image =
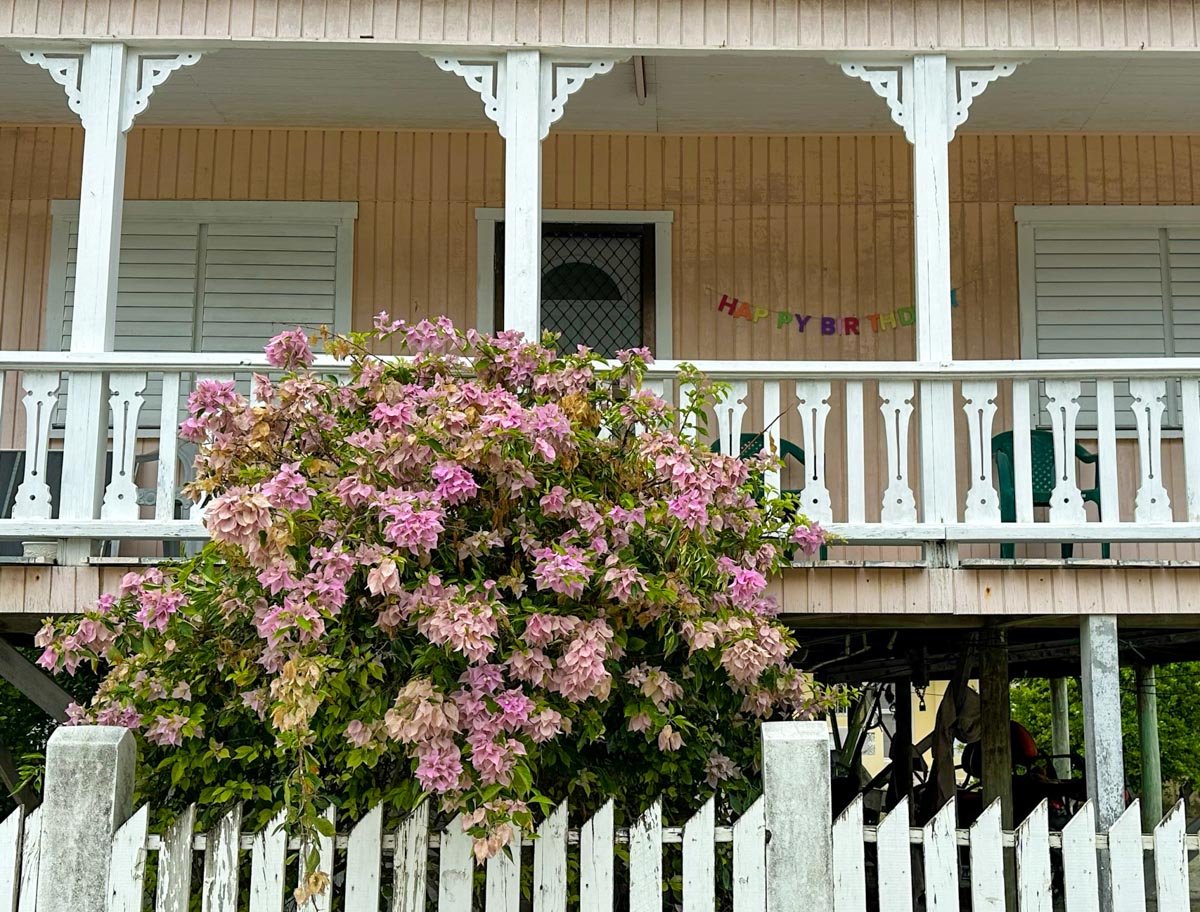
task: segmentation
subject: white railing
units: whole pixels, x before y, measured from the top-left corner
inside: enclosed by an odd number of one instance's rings
[[[311,912],[378,910],[388,892],[393,912],[521,911],[523,893],[532,893],[534,912],[563,912],[578,905],[580,912],[610,912],[627,906],[631,911],[744,912],[894,912],[1005,909],[1007,890],[1017,901],[1006,908],[1040,912],[1064,907],[1071,912],[1146,912],[1148,897],[1155,897],[1157,912],[1185,912],[1189,907],[1188,857],[1200,844],[1186,829],[1183,806],[1176,806],[1150,835],[1143,835],[1136,801],[1112,826],[1100,832],[1089,802],[1058,832],[1051,832],[1045,801],[1014,831],[1002,830],[1000,804],[995,802],[968,828],[956,828],[954,801],[921,828],[911,828],[906,798],[877,825],[864,824],[864,800],[859,797],[831,824],[828,732],[823,722],[782,722],[764,727],[763,796],[729,826],[717,825],[717,803],[710,799],[680,827],[665,827],[660,803],[646,796],[647,809],[626,828],[615,826],[612,803],[572,829],[566,803],[549,813],[533,838],[476,868],[471,843],[457,818],[431,830],[429,805],[398,821],[387,822],[381,806],[369,811],[347,832],[318,839],[319,868],[332,877],[332,889],[307,908]],[[199,907],[209,912],[280,912],[306,851],[282,826],[282,814],[255,832],[243,832],[240,806],[227,811],[206,833],[196,833],[194,805],[162,833],[151,833],[146,806],[131,814],[128,802],[136,762],[130,734],[112,728],[57,733],[48,753],[46,802],[26,817],[18,810],[0,825],[0,912],[34,912],[35,907],[133,912],[151,906],[163,912]],[[196,852],[202,853],[202,876],[194,879]]]
[[[730,384],[730,395],[710,416],[704,433],[727,453],[745,452],[744,435],[761,435],[769,447],[793,443],[805,456],[766,480],[769,486],[799,491],[804,511],[850,543],[1184,542],[1200,535],[1200,359],[1133,359],[1106,361],[842,362],[693,362],[705,375]],[[9,449],[22,454],[23,468],[11,512],[0,519],[0,539],[178,540],[204,538],[201,517],[176,503],[190,453],[175,437],[186,392],[197,377],[238,378],[247,386],[251,372],[270,370],[263,356],[149,353],[0,352],[0,379],[9,383],[8,411],[2,416]],[[63,401],[77,375],[107,377],[109,433],[98,462],[112,461],[101,503],[90,509],[72,490],[54,490],[49,470],[56,461],[81,457],[79,446],[63,451]],[[1030,440],[1035,428],[1044,428],[1054,443],[1053,487],[1044,518],[1036,511],[1033,490],[1041,474]],[[686,402],[691,391],[678,380],[679,362],[661,362],[647,374],[650,387],[675,402]],[[1011,494],[1005,501],[993,457],[993,437],[1012,431]],[[1096,460],[1061,459],[1080,445]],[[338,372],[343,366],[324,359],[320,366]]]

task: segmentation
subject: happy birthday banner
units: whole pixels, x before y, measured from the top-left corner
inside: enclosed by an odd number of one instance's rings
[[[909,306],[897,308],[892,311],[859,315],[823,315],[803,314],[769,309],[723,294],[717,306],[717,311],[737,319],[744,319],[755,324],[773,315],[776,329],[783,329],[794,324],[800,333],[830,335],[859,335],[868,331],[875,333],[884,332],[914,325],[916,320],[915,307]],[[957,289],[951,289],[951,307],[958,307]]]

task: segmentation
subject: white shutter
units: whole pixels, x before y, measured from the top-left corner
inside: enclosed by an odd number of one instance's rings
[[[115,331],[115,351],[187,352],[194,350],[197,303],[197,272],[199,225],[193,222],[126,221],[123,226],[118,274],[118,292]],[[68,232],[60,340],[62,351],[70,348],[77,252],[77,222],[66,225]],[[159,425],[161,378],[150,376],[138,420],[141,427],[157,429]],[[60,427],[65,419],[65,394],[56,411],[55,424]]]
[[[1200,225],[1195,228],[1170,228],[1167,235],[1170,276],[1170,300],[1173,352],[1180,356],[1200,356]]]
[[[1154,226],[1082,225],[1035,226],[1033,230],[1033,284],[1035,299],[1033,336],[1038,358],[1086,358],[1159,357],[1169,354],[1160,229]],[[1081,428],[1096,427],[1094,383],[1085,383],[1078,422]],[[1117,383],[1117,426],[1132,425],[1127,383]]]
[[[352,257],[352,251],[339,251],[339,229],[335,223],[211,223],[207,227],[202,284],[202,318],[200,322],[200,350],[218,352],[259,351],[267,340],[282,330],[299,326],[314,333],[321,326],[335,327],[339,256]]]

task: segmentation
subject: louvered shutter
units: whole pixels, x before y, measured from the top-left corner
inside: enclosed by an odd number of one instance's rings
[[[1200,225],[1194,228],[1169,228],[1167,234],[1171,298],[1170,302],[1173,352],[1180,356],[1200,356]]]
[[[225,352],[258,351],[265,341],[282,330],[300,326],[311,331],[336,324],[337,264],[339,255],[351,256],[351,251],[338,251],[339,234],[335,223],[213,223],[207,226],[202,284],[202,310],[200,346],[202,351]]]
[[[197,271],[199,228],[198,223],[126,220],[123,226],[118,274],[118,292],[115,331],[115,350],[122,351],[188,352],[194,350],[197,307]],[[61,349],[70,350],[78,238],[77,222],[69,222],[62,310]],[[161,379],[153,376],[148,380],[143,407],[139,414],[139,425],[148,428],[159,427]],[[61,397],[54,421],[57,426],[63,426],[68,391]]]
[[[1087,358],[1160,357],[1169,354],[1160,229],[1152,226],[1089,225],[1047,226],[1033,227],[1033,257],[1035,302],[1033,336],[1039,358]],[[1084,382],[1078,425],[1082,428],[1096,428],[1095,384]],[[1116,384],[1117,426],[1132,426],[1127,383]]]

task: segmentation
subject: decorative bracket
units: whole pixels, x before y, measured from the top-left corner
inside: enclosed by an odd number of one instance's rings
[[[910,88],[913,83],[913,59],[881,63],[846,62],[839,64],[844,74],[868,83],[876,94],[885,100],[895,123],[903,129],[910,144],[916,141]],[[1022,61],[989,64],[957,63],[948,62],[946,68],[947,142],[952,139],[957,128],[967,120],[971,103],[984,92],[990,84],[1000,78],[1013,74]]]
[[[121,103],[120,132],[128,132],[137,116],[146,110],[150,97],[158,86],[164,83],[172,73],[185,66],[195,65],[201,58],[200,52],[191,51],[172,54],[153,52],[132,52],[128,54]],[[86,127],[90,99],[86,95],[84,84],[84,72],[88,64],[88,52],[56,52],[22,51],[21,56],[27,63],[37,65],[46,70],[54,81],[64,87],[70,109],[79,117]]]
[[[618,60],[580,62],[550,59],[542,57],[540,61],[539,119],[539,139],[546,139],[552,124],[561,119],[568,99],[594,76],[610,72]],[[496,57],[465,58],[433,57],[439,69],[462,77],[469,88],[479,94],[483,102],[485,115],[497,125],[502,138],[507,138],[506,56],[500,55]]]
[[[121,113],[121,132],[128,132],[137,116],[144,112],[155,89],[166,81],[171,74],[184,67],[195,65],[201,58],[201,52],[191,51],[174,54],[134,53],[129,56]]]

